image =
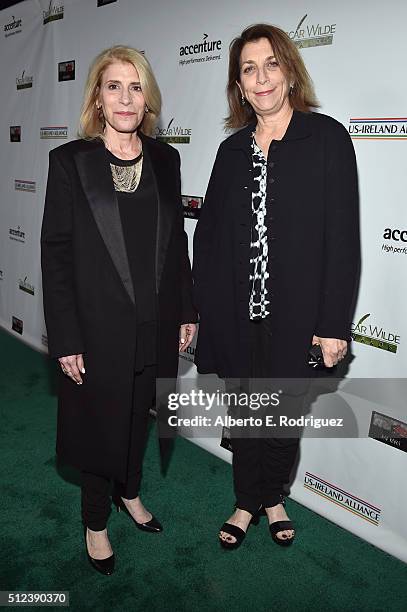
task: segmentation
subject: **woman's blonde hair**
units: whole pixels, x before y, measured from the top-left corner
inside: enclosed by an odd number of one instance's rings
[[[314,92],[313,84],[298,49],[294,43],[284,31],[275,26],[267,24],[256,24],[246,28],[242,33],[231,42],[229,54],[229,69],[227,89],[227,96],[229,107],[229,115],[225,120],[225,128],[241,128],[255,120],[256,116],[250,104],[246,103],[242,106],[241,95],[237,82],[240,83],[241,53],[244,46],[250,42],[255,42],[262,38],[266,38],[269,42],[285,76],[293,81],[293,87],[289,97],[290,103],[294,110],[308,112],[313,108],[317,108],[319,105]]]
[[[103,74],[109,65],[117,61],[131,63],[138,72],[142,91],[148,110],[145,114],[139,128],[145,135],[151,135],[158,119],[161,109],[161,94],[150,65],[143,53],[131,47],[116,45],[103,51],[95,58],[90,67],[86,84],[79,125],[79,137],[86,139],[104,138],[105,121],[103,116],[97,107],[96,103],[99,92]]]

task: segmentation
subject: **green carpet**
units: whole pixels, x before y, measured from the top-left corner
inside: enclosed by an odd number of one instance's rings
[[[268,535],[265,516],[257,527],[251,527],[243,546],[237,551],[224,551],[219,547],[216,535],[219,527],[232,511],[231,469],[229,465],[185,440],[179,438],[166,477],[160,474],[156,436],[151,434],[145,461],[142,499],[163,523],[165,530],[162,534],[147,534],[135,529],[127,515],[112,512],[109,521],[109,536],[116,555],[116,572],[110,578],[99,575],[87,564],[79,509],[80,495],[77,472],[56,466],[54,450],[56,413],[55,368],[49,360],[4,332],[0,332],[1,490],[2,522],[0,590],[64,590],[70,592],[70,609],[113,612],[122,610],[265,611],[407,611],[407,566],[289,499],[287,512],[295,522],[298,534],[295,544],[287,549],[276,546]]]

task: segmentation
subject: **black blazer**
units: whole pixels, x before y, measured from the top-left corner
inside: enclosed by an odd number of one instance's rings
[[[84,352],[86,373],[83,386],[78,386],[60,373],[57,453],[67,461],[83,469],[108,474],[119,479],[125,478],[127,444],[132,404],[132,389],[136,346],[135,299],[117,202],[105,147],[101,140],[77,140],[63,145],[50,152],[49,172],[41,237],[44,309],[51,358]],[[156,249],[156,288],[159,331],[158,376],[172,377],[176,375],[178,362],[178,336],[180,323],[196,322],[196,312],[192,304],[192,284],[187,237],[184,231],[180,186],[180,161],[178,152],[170,146],[140,134],[144,154],[150,158],[158,195],[158,215]]]
[[[325,114],[294,112],[283,140],[271,142],[268,158],[268,187],[271,191],[269,229],[269,265],[271,292],[271,323],[275,351],[269,357],[274,376],[307,377],[311,372],[305,361],[313,335],[349,340],[352,312],[358,276],[359,252],[358,192],[356,163],[352,142],[344,126]],[[253,124],[232,135],[220,145],[195,233],[193,270],[195,303],[200,313],[200,325],[195,357],[195,362],[200,373],[214,372],[223,377],[249,376],[249,275],[252,177],[251,136]]]

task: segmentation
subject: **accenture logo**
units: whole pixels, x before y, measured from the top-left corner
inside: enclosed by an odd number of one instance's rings
[[[288,35],[298,48],[306,48],[319,46],[332,45],[335,33],[336,33],[336,24],[328,24],[322,25],[318,23],[309,25],[305,23],[308,16],[307,13],[300,21],[295,29],[287,32]]]
[[[17,228],[9,228],[9,237],[10,239],[18,242],[25,243],[26,235],[24,231],[22,231],[20,226],[17,226]]]
[[[185,361],[192,363],[194,363],[195,352],[195,348],[191,346],[188,346],[186,350],[184,352],[180,353],[179,354],[179,358]]]
[[[12,21],[5,25],[4,28],[5,37],[7,38],[8,37],[16,34],[21,32],[22,30],[22,19],[17,19],[16,20],[14,16],[12,16]]]
[[[179,51],[179,57],[192,56],[202,56],[200,57],[189,57],[186,60],[182,59],[178,61],[181,66],[189,64],[217,60],[221,59],[220,53],[213,55],[210,54],[213,53],[220,52],[222,48],[222,39],[214,40],[208,40],[208,34],[204,33],[203,36],[203,41],[186,45],[180,46]]]
[[[400,254],[407,254],[407,229],[402,230],[395,228],[385,228],[383,235],[383,238],[385,241],[390,241],[390,245],[388,242],[384,242],[381,249],[387,253]],[[397,244],[391,244],[392,242]],[[403,243],[406,243],[404,247]]]
[[[352,139],[375,140],[405,140],[407,137],[407,117],[381,118],[350,118],[348,130]]]

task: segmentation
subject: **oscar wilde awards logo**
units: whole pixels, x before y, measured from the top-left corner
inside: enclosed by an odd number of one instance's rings
[[[40,139],[66,139],[68,136],[68,126],[54,126],[52,127],[40,127]]]
[[[22,19],[16,19],[13,15],[12,17],[12,21],[4,25],[4,34],[6,38],[16,34],[21,33],[22,29]]]
[[[381,247],[383,252],[388,253],[406,255],[407,253],[407,229],[402,230],[395,228],[385,228],[383,235],[383,239],[391,242],[384,242]]]
[[[33,76],[25,76],[25,70],[23,70],[21,77],[16,77],[16,82],[17,90],[27,89],[28,88],[32,88],[33,84]]]
[[[182,195],[182,200],[184,217],[187,218],[198,219],[200,215],[200,211],[202,206],[203,201],[203,197],[198,196],[194,196]]]
[[[189,144],[192,132],[192,130],[188,128],[184,128],[179,126],[173,125],[174,119],[173,117],[168,124],[166,128],[162,128],[157,125],[156,132],[156,139],[163,142],[167,143],[180,144]]]
[[[97,0],[97,7],[105,6],[105,5],[113,3],[117,1],[118,0]]]
[[[407,137],[407,117],[379,118],[350,118],[348,130],[352,139],[375,140],[405,140]]]
[[[10,126],[10,142],[21,142],[21,126]]]
[[[328,24],[322,25],[318,23],[308,24],[306,22],[308,15],[306,14],[300,21],[295,29],[287,32],[287,33],[290,38],[296,45],[299,49],[319,46],[332,45],[334,36],[336,32],[336,24]]]
[[[15,190],[28,192],[35,193],[36,191],[36,182],[32,181],[20,180],[14,180]]]
[[[75,79],[75,59],[70,61],[62,62],[58,63],[58,82],[64,81],[73,80]]]
[[[375,324],[365,322],[371,315],[368,313],[361,317],[359,321],[356,324],[352,323],[351,330],[351,336],[354,341],[362,344],[387,351],[396,355],[400,342],[400,335],[393,332],[386,331],[382,326]]]
[[[22,231],[20,226],[17,226],[17,228],[9,228],[9,238],[14,241],[22,243],[25,243],[26,237],[26,235],[24,231]]]
[[[352,513],[356,516],[376,526],[379,525],[381,510],[373,505],[334,485],[309,472],[305,472],[304,481],[303,486],[310,491],[319,495],[325,499],[334,503],[338,506]]]
[[[64,4],[59,4],[55,5],[53,1],[54,0],[50,0],[49,5],[47,10],[43,11],[43,26],[53,21],[63,19],[64,15]]]
[[[24,291],[24,292],[34,296],[35,294],[35,287],[28,282],[27,280],[27,276],[26,275],[24,279],[19,279],[18,284],[20,290]]]
[[[179,56],[183,58],[188,55],[188,59],[179,59],[179,65],[183,66],[186,65],[210,61],[216,61],[221,59],[221,54],[217,52],[222,50],[222,40],[208,40],[208,34],[204,33],[203,36],[203,40],[199,42],[183,45],[179,49]]]
[[[407,453],[407,424],[399,420],[375,411],[373,411],[369,431],[369,437],[403,451]]]

